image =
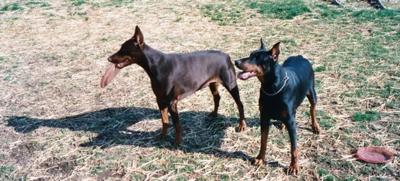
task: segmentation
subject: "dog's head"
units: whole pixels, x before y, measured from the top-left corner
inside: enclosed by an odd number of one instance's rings
[[[108,58],[108,61],[112,63],[107,69],[101,80],[101,86],[102,88],[108,85],[111,81],[118,73],[121,69],[129,65],[140,62],[141,61],[145,58],[143,51],[145,45],[143,35],[139,27],[137,25],[133,37],[124,42],[121,46],[120,50],[119,50]]]
[[[144,58],[143,54],[144,42],[143,34],[138,26],[136,26],[134,36],[122,44],[120,50],[119,50],[108,58],[108,61],[116,65],[116,67],[121,69],[129,65],[136,63],[140,61]]]
[[[235,61],[235,64],[239,69],[244,70],[238,74],[238,78],[243,79],[241,80],[246,80],[252,77],[256,76],[262,81],[264,75],[269,73],[274,65],[277,63],[279,55],[280,52],[279,47],[280,42],[277,43],[269,50],[266,49],[265,44],[262,39],[260,40],[261,44],[260,48],[250,53],[250,56],[245,58],[240,59]]]

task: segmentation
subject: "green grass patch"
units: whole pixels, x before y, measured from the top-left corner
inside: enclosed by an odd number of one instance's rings
[[[392,123],[390,124],[389,124],[388,128],[388,132],[390,132],[396,134],[398,133],[398,130],[400,130],[400,124],[396,123]],[[398,141],[397,139],[397,143],[399,143],[400,145],[400,138]]]
[[[316,162],[323,164],[325,168],[334,169],[340,169],[347,172],[354,171],[355,171],[355,169],[351,163],[351,162],[345,160],[337,159],[334,157],[330,155],[318,155],[315,159]]]
[[[315,68],[315,72],[321,72],[326,71],[326,66],[322,65],[323,66],[319,66]]]
[[[319,168],[318,171],[318,173],[322,180],[327,181],[333,181],[337,180],[337,178],[327,170],[323,168]]]
[[[101,8],[102,7],[125,7],[133,4],[134,0],[110,0],[106,1],[100,1],[102,2],[96,1],[90,1],[90,5],[93,7]]]
[[[285,134],[281,134],[277,133],[279,134],[277,135],[272,138],[270,138],[271,141],[270,142],[275,145],[276,145],[281,148],[283,148],[288,145],[287,144],[289,139],[289,137]],[[274,129],[274,131],[281,132],[277,130],[279,129]],[[260,135],[261,137],[261,133],[260,131]]]
[[[389,20],[394,20],[398,22],[400,21],[400,11],[396,10],[384,9],[386,10],[361,10],[352,12],[351,15],[356,21],[357,22],[361,23],[362,22],[366,22],[379,21],[383,22]]]
[[[324,128],[324,129],[328,129],[334,127],[331,120],[329,119],[320,119],[319,122],[320,126]]]
[[[321,180],[344,180],[344,178],[349,177],[348,173],[353,173],[357,170],[356,169],[350,161],[348,161],[340,159],[336,159],[336,156],[324,155],[319,155],[315,157],[315,161],[317,164],[318,162],[320,167],[317,170],[318,175],[320,176]],[[335,172],[335,174],[334,175],[331,171],[334,170],[340,170],[340,172]]]
[[[354,141],[354,138],[348,135],[344,135],[341,139],[344,144],[348,146],[347,147],[351,148],[355,148],[359,145],[355,139]],[[353,133],[358,132],[365,132],[369,130],[361,128],[360,127],[362,126],[355,126],[355,127],[351,129]]]
[[[386,181],[387,180],[386,177],[382,177],[376,176],[378,177],[373,176],[375,177],[370,177],[370,179],[368,180],[373,181]]]
[[[15,170],[15,167],[11,165],[0,165],[0,180],[11,180],[13,179],[11,175]]]
[[[334,120],[329,114],[323,111],[317,111],[317,119],[321,127],[325,128],[323,129],[328,129],[334,127],[334,123],[333,125]]]
[[[364,87],[356,89],[354,92],[354,95],[352,95],[358,98],[360,98],[368,96],[368,95],[370,92],[366,90],[366,89],[365,85]],[[356,68],[358,69],[357,70],[362,73],[366,74],[370,76],[370,73],[366,73],[368,72],[366,71],[371,72],[369,69],[361,66],[360,66]]]
[[[399,139],[395,141],[394,140],[394,145],[400,146],[400,139]]]
[[[23,10],[23,8],[19,3],[15,2],[13,3],[7,4],[0,8],[0,11],[14,11]]]
[[[316,7],[316,11],[320,14],[321,17],[331,19],[335,19],[343,15],[344,14],[344,10],[336,7],[332,7],[327,5],[328,4],[318,4],[314,7]]]
[[[113,0],[111,1],[112,5],[113,5],[117,7],[120,7],[125,6],[133,2],[133,0]]]
[[[400,96],[400,93],[398,92],[397,91],[397,95],[396,95],[396,91],[392,88],[394,87],[393,83],[389,82],[386,82],[383,88],[382,90],[381,88],[380,95],[383,98],[387,98],[392,95],[396,96],[399,96]],[[390,105],[389,106],[390,108]]]
[[[71,0],[72,5],[76,6],[80,6],[86,3],[86,0]]]
[[[25,9],[26,8],[43,8],[50,7],[50,4],[48,2],[32,0],[30,0],[22,4],[17,2],[7,4],[0,8],[1,13],[2,12],[7,11],[21,11]]]
[[[6,81],[12,82],[14,74],[12,70],[8,69],[3,73],[3,80]]]
[[[376,138],[373,138],[371,144],[372,142],[372,145],[376,146],[380,146],[382,144],[380,140]]]
[[[381,175],[390,169],[390,167],[380,164],[381,165],[366,164],[366,165],[360,168],[359,173],[363,175]]]
[[[97,175],[103,172],[107,169],[107,167],[103,165],[97,165],[95,166],[90,169],[90,173],[93,175]]]
[[[284,38],[280,41],[283,43],[287,46],[296,46],[297,44],[295,40],[291,38]]]
[[[305,4],[302,0],[288,0],[284,1],[272,0],[268,0],[264,1],[253,1],[246,3],[249,8],[257,10],[257,12],[261,14],[266,15],[269,17],[280,19],[292,19],[297,16],[307,13],[311,12],[310,10]]]
[[[363,43],[364,47],[364,51],[366,55],[372,59],[387,59],[388,54],[389,52],[389,50],[384,47],[379,41],[379,39],[375,38],[373,38],[368,40]]]
[[[40,1],[33,0],[29,0],[29,1],[25,3],[25,6],[27,6],[31,8],[40,7],[50,7],[50,4],[48,2]]]
[[[242,18],[243,7],[232,4],[220,3],[215,3],[213,4],[208,4],[201,7],[201,11],[204,16],[208,17],[213,21],[217,22],[218,25],[228,25],[233,24],[239,22]]]
[[[393,35],[389,35],[385,36],[385,38],[388,42],[388,40],[392,42],[396,42],[400,41],[400,31],[398,31]]]
[[[186,177],[181,175],[177,177],[176,180],[179,181],[186,181],[189,179]]]
[[[219,179],[223,181],[231,180],[231,177],[227,174],[223,174],[219,176],[221,177]]]
[[[348,176],[342,180],[347,181],[353,181],[357,180],[357,177],[355,176]]]
[[[146,179],[146,175],[142,173],[136,172],[138,173],[134,172],[131,176],[130,174],[130,179],[133,180],[137,181],[141,180],[145,180]]]
[[[380,113],[379,112],[371,111],[367,111],[363,113],[359,112],[357,112],[352,116],[352,120],[356,122],[370,122],[379,120],[381,117]]]

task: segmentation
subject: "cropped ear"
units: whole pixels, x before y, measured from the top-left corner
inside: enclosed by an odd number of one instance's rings
[[[135,28],[135,32],[132,38],[132,39],[136,41],[136,42],[139,46],[142,50],[143,49],[144,43],[144,38],[142,33],[139,27],[137,25]]]
[[[260,38],[260,45],[261,43],[260,49],[261,49],[265,50],[266,48],[265,49],[266,46],[263,40],[263,38]]]
[[[280,42],[279,42],[275,44],[274,44],[270,51],[271,51],[271,54],[274,61],[278,61],[279,56],[280,52],[280,47],[279,49]]]

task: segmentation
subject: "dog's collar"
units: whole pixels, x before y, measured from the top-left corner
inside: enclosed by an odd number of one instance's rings
[[[287,83],[289,79],[288,74],[287,76],[287,72],[285,72],[285,77],[283,78],[284,84],[282,86],[277,92],[273,93],[269,93],[264,90],[261,88],[261,92],[266,95],[269,96],[274,96],[280,93],[287,84]]]

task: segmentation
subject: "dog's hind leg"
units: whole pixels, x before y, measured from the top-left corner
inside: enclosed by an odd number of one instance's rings
[[[315,92],[314,86],[312,86],[307,94],[307,97],[310,103],[311,107],[310,106],[311,123],[312,129],[315,134],[319,134],[320,132],[320,128],[319,124],[316,119],[316,109],[317,99],[316,90]]]
[[[210,117],[217,117],[218,113],[219,103],[220,101],[220,97],[218,89],[219,83],[215,82],[211,83],[210,83],[209,87],[213,96],[214,104],[214,110],[207,116]]]

